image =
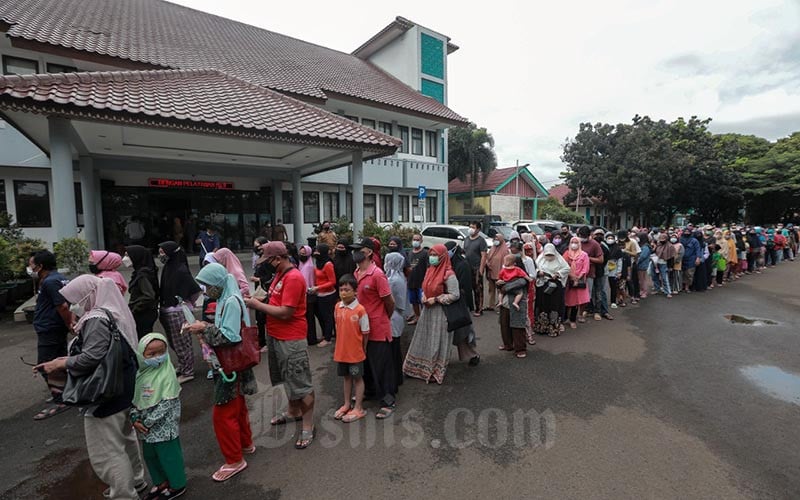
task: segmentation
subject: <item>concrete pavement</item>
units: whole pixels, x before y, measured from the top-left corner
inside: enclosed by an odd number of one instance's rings
[[[188,498],[398,497],[601,498],[796,498],[800,496],[798,403],[792,401],[792,374],[800,374],[798,320],[800,264],[787,263],[720,289],[671,299],[653,295],[638,306],[615,310],[616,321],[591,322],[558,338],[539,337],[528,358],[520,361],[496,349],[499,339],[496,317],[489,313],[476,321],[483,363],[475,369],[453,360],[442,387],[407,378],[400,391],[397,414],[381,423],[372,418],[349,425],[331,419],[342,393],[329,348],[309,348],[318,397],[316,442],[306,451],[292,449],[294,427],[270,428],[267,420],[286,403],[282,390],[269,388],[265,364],[256,369],[263,390],[249,401],[258,451],[248,459],[249,469],[226,484],[214,484],[209,476],[221,462],[210,421],[211,384],[201,377],[183,387],[182,439],[190,481]],[[39,423],[31,419],[46,393],[42,382],[33,378],[18,356],[35,357],[35,340],[29,325],[1,324],[0,329],[0,414],[0,459],[4,472],[0,484],[2,498],[98,498],[103,486],[94,477],[86,455],[80,418],[74,410]],[[757,327],[730,323],[724,316],[731,313],[774,320],[777,325]],[[759,380],[747,367],[777,367],[789,378]]]

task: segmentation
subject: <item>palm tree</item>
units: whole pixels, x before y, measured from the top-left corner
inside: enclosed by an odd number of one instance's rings
[[[465,182],[469,173],[472,188],[471,197],[471,204],[474,205],[474,198],[476,175],[480,171],[484,180],[497,165],[496,156],[494,150],[494,140],[491,134],[487,132],[486,128],[479,128],[472,122],[468,126],[450,129],[448,143],[448,180],[458,179]]]

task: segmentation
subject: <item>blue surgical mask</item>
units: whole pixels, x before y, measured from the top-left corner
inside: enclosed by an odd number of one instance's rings
[[[448,254],[451,259],[454,257],[455,252],[455,248],[453,249],[448,251]]]
[[[144,358],[144,362],[148,367],[153,368],[157,368],[163,364],[168,358],[168,353],[161,354],[163,355],[156,356],[149,358]]]
[[[431,255],[430,257],[429,255],[429,264],[433,266],[438,266],[439,262],[439,257],[435,255]]]

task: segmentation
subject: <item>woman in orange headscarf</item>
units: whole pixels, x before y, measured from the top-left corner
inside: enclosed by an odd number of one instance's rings
[[[403,373],[408,376],[421,379],[427,382],[434,381],[442,385],[446,373],[452,341],[452,334],[447,331],[448,327],[447,319],[442,305],[447,305],[459,299],[460,293],[458,281],[452,267],[447,249],[443,244],[436,244],[428,251],[429,264],[422,285],[423,295],[422,300],[423,308],[403,366]]]

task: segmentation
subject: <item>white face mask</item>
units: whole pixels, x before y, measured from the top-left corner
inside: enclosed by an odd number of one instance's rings
[[[580,245],[576,243],[573,243],[569,245],[572,250],[576,250],[580,248]]]
[[[122,259],[122,264],[126,267],[130,267],[134,264],[133,263],[131,259],[128,255],[125,255]]]
[[[497,240],[494,240],[493,242],[493,246],[499,246],[500,244],[501,243]]]
[[[75,304],[71,304],[69,308],[70,312],[76,316],[76,317],[80,317],[84,314],[85,310],[84,307],[77,303]]]
[[[473,228],[469,228],[468,232],[469,236],[474,236],[476,234],[476,230]]]
[[[26,272],[30,277],[34,278],[38,277],[38,273],[35,271],[29,266],[26,267]]]

